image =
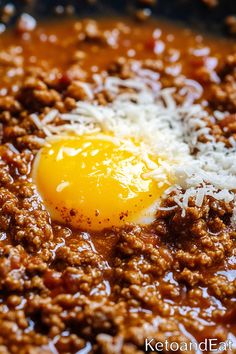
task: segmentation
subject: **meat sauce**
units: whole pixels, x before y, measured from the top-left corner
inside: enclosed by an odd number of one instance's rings
[[[206,199],[201,209],[191,206],[183,219],[179,210],[159,211],[156,220],[150,227],[142,228],[137,225],[128,225],[122,229],[112,229],[97,233],[84,230],[73,230],[67,225],[62,225],[50,220],[32,182],[31,175],[32,161],[40,147],[39,140],[44,136],[42,131],[33,125],[30,114],[35,112],[42,116],[54,107],[63,112],[70,111],[78,100],[86,100],[86,94],[75,81],[91,81],[96,76],[114,75],[124,79],[137,77],[148,81],[154,91],[163,87],[190,88],[194,99],[204,105],[209,112],[216,109],[229,112],[228,118],[212,127],[213,134],[226,143],[228,138],[236,134],[235,122],[236,102],[235,96],[236,74],[236,44],[224,38],[215,38],[166,22],[154,20],[140,23],[121,18],[96,20],[71,20],[38,24],[34,30],[20,27],[0,35],[0,120],[1,124],[0,221],[0,353],[34,354],[65,353],[121,353],[125,354],[151,352],[151,347],[145,348],[145,338],[153,338],[154,342],[187,343],[214,338],[217,343],[231,341],[236,345],[236,231],[229,224],[233,205]],[[111,99],[108,92],[102,92],[97,98],[99,103],[104,105]],[[195,349],[185,349],[186,353],[200,353]],[[225,352],[233,354],[234,350],[227,347]]]

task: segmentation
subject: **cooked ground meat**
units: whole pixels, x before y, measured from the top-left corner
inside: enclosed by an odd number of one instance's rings
[[[230,222],[233,210],[233,203],[218,202],[210,197],[205,198],[203,206],[198,208],[193,198],[183,218],[180,208],[158,211],[155,222],[147,228],[129,225],[121,229],[112,229],[97,233],[76,230],[52,221],[31,180],[31,168],[35,155],[42,145],[44,134],[32,121],[31,114],[36,112],[41,119],[52,107],[66,113],[74,108],[76,100],[88,100],[88,94],[78,82],[92,79],[93,74],[114,75],[123,79],[136,78],[147,81],[154,91],[162,87],[176,86],[176,101],[181,102],[186,94],[193,100],[207,104],[209,111],[216,109],[229,112],[222,121],[209,120],[208,125],[218,140],[230,145],[229,138],[236,135],[236,100],[235,96],[236,78],[236,47],[231,41],[203,38],[183,29],[162,23],[133,24],[114,20],[100,23],[89,21],[82,22],[70,21],[62,24],[41,25],[27,33],[8,33],[0,37],[1,50],[0,55],[0,140],[0,325],[0,354],[75,353],[80,353],[129,354],[140,354],[145,352],[145,338],[152,338],[156,341],[188,342],[193,338],[199,341],[209,338],[215,338],[220,342],[236,337],[235,303],[236,293],[235,261],[236,232]],[[105,91],[96,95],[96,100],[104,105],[115,97],[109,92]],[[165,201],[163,206],[174,206],[174,196],[170,195]],[[212,7],[216,1],[204,1]]]

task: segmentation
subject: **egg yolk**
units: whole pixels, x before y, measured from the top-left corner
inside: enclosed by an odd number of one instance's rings
[[[158,183],[148,176],[154,167],[159,167],[147,154],[145,159],[141,144],[137,143],[130,139],[120,139],[104,134],[95,134],[76,137],[60,138],[52,140],[40,150],[35,160],[33,168],[33,179],[44,202],[53,219],[67,224],[73,227],[88,230],[101,230],[105,228],[121,226],[128,222],[140,222],[150,215],[149,208],[156,202],[163,192],[167,185],[159,188]]]

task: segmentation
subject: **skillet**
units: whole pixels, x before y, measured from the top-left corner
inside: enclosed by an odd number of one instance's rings
[[[44,20],[58,16],[68,16],[68,11],[70,15],[81,17],[101,17],[115,15],[133,15],[137,9],[143,9],[156,17],[160,17],[175,21],[180,21],[195,28],[209,31],[218,35],[228,35],[226,23],[226,17],[236,14],[236,2],[233,0],[139,0],[99,0],[72,0],[68,1],[64,0],[48,0],[44,1],[30,0],[27,1],[18,0],[10,2],[14,7],[14,13],[7,23],[8,26],[13,24],[22,13],[26,12],[40,20]],[[0,9],[3,11],[5,5],[9,4],[8,0],[1,1]]]

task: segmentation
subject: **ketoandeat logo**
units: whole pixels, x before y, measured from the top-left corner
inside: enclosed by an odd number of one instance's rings
[[[219,342],[219,340],[215,338],[210,339],[206,339],[201,342],[173,342],[166,340],[163,342],[159,342],[152,338],[145,338],[145,352],[164,352],[162,351],[169,352],[169,351],[176,352],[180,352],[180,351],[184,352],[193,350],[197,352],[217,352],[232,351],[233,347],[233,340],[228,340],[224,342]]]

